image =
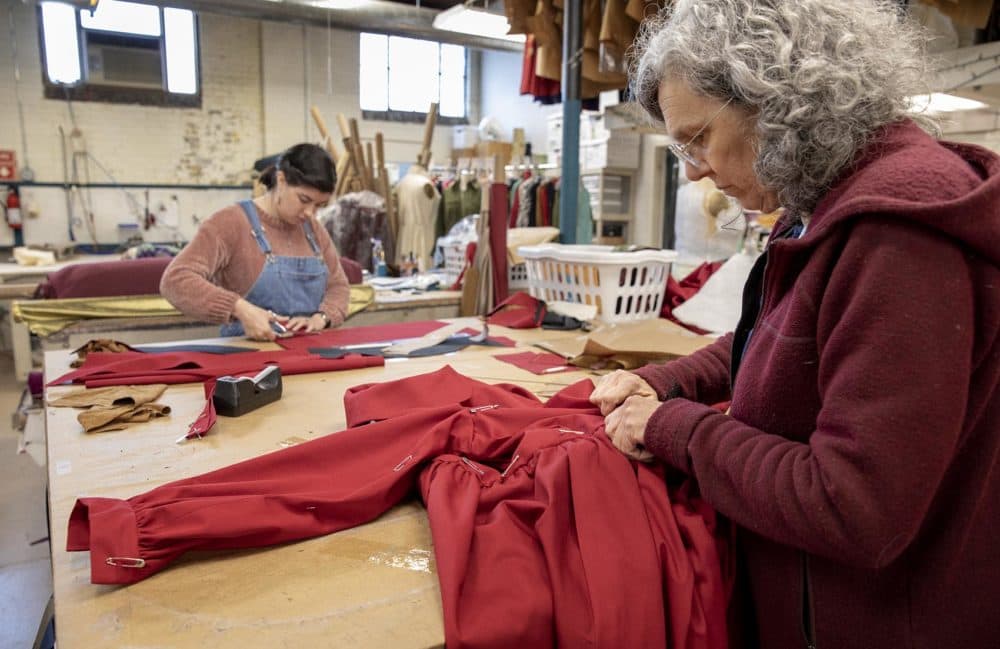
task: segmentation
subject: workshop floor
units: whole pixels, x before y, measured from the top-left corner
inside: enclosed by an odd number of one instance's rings
[[[15,381],[12,360],[9,354],[0,354],[0,649],[30,648],[35,639],[39,623],[52,592],[51,569],[46,518],[45,492],[46,474],[27,453],[18,453],[18,434],[13,431],[10,414],[17,408],[23,387]]]

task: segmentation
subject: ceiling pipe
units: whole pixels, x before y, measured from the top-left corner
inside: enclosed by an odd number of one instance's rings
[[[522,52],[524,45],[504,40],[474,36],[435,29],[432,23],[438,11],[406,4],[381,0],[367,0],[363,5],[349,9],[328,8],[321,0],[167,0],[170,6],[199,12],[221,14],[262,20],[303,23],[325,28],[330,27],[358,31],[410,37],[464,46],[468,48]],[[90,0],[67,0],[80,8],[89,8]],[[135,2],[160,6],[165,0],[129,0]]]

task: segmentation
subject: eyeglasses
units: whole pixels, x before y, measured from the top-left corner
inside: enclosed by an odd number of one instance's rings
[[[702,161],[693,155],[690,149],[693,144],[697,139],[705,130],[721,113],[734,99],[730,98],[723,104],[688,141],[688,142],[682,145],[675,143],[668,143],[667,147],[677,158],[694,167],[699,167]]]

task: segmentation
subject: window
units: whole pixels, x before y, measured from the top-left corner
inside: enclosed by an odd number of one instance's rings
[[[439,103],[438,124],[465,124],[467,115],[467,60],[465,47],[403,37],[361,33],[360,38],[360,101],[364,119],[385,119],[401,121],[423,121],[431,103]]]
[[[198,39],[196,19],[192,11],[117,0],[101,0],[96,11],[80,10],[65,2],[43,1],[39,6],[45,96],[51,98],[200,107],[200,89],[198,63]]]

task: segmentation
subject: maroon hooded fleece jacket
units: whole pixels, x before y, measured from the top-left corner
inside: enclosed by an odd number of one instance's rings
[[[694,475],[706,500],[738,524],[762,648],[869,649],[879,647],[926,649],[1000,647],[1000,158],[977,146],[938,142],[907,121],[881,131],[815,209],[803,238],[775,240],[767,252],[761,309],[734,383],[730,386],[731,335],[685,359],[637,371],[666,399],[646,425],[645,446],[668,464]],[[702,405],[732,398],[729,416]]]

